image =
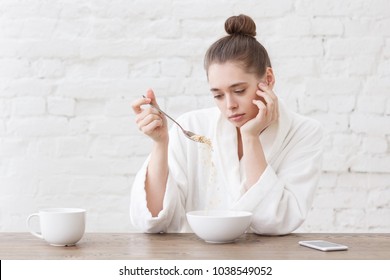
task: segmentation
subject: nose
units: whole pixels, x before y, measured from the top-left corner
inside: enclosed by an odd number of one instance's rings
[[[237,108],[238,106],[238,104],[234,96],[230,94],[226,94],[226,105],[227,109],[231,110]]]

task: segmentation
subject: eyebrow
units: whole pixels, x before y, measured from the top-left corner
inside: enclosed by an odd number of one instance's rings
[[[239,82],[234,84],[233,84],[229,86],[229,89],[234,88],[238,86],[245,85],[249,83],[243,82]],[[210,91],[213,92],[219,91],[219,89],[217,88],[211,88]]]

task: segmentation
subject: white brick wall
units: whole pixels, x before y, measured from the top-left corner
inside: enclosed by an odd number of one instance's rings
[[[93,0],[26,0],[0,0],[0,231],[25,231],[26,216],[42,207],[63,206],[78,206],[88,209],[88,231],[133,231],[128,215],[130,189],[135,175],[146,156],[152,143],[138,132],[130,106],[132,100],[150,87],[155,89],[161,106],[176,116],[186,111],[212,105],[205,74],[202,68],[204,53],[210,44],[224,34],[223,25],[225,19],[234,14],[245,13],[253,17],[257,24],[258,37],[269,51],[276,75],[276,92],[292,109],[322,121],[326,132],[326,148],[323,173],[312,210],[300,231],[319,232],[390,232],[390,2],[386,0],[280,0],[240,1],[236,0],[198,1],[163,0],[159,1]]]

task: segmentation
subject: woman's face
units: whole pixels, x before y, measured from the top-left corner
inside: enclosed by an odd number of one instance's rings
[[[208,79],[212,95],[213,94],[217,106],[225,117],[232,123],[239,128],[258,114],[258,107],[254,105],[252,101],[255,99],[260,99],[256,92],[258,89],[258,83],[262,81],[262,82],[266,83],[265,78],[259,79],[255,74],[246,72],[234,62],[226,62],[222,64],[214,63],[209,66],[208,73]]]

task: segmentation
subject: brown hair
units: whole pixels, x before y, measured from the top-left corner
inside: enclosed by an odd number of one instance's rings
[[[264,75],[267,67],[271,67],[271,63],[266,49],[255,39],[256,33],[256,25],[252,18],[241,14],[241,15],[229,17],[225,22],[225,30],[228,34],[228,35],[218,40],[210,46],[205,55],[204,62],[204,67],[207,74],[210,65],[214,63],[224,63],[228,61],[238,62],[243,68],[243,69],[249,73],[255,73],[260,77]]]

